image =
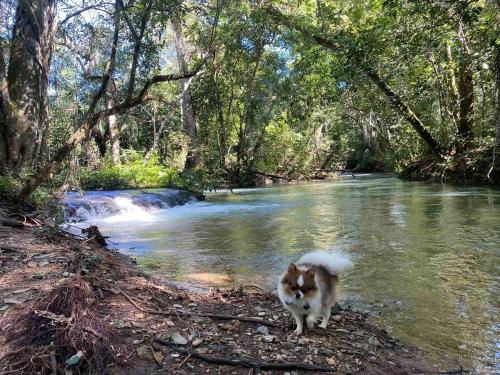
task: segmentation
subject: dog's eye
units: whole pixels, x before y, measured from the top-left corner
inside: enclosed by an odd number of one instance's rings
[[[291,290],[294,291],[298,290],[298,287],[295,285],[291,285]]]

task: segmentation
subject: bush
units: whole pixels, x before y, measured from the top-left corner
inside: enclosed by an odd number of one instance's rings
[[[23,181],[27,176],[23,175],[22,177],[0,176],[0,201],[4,203],[18,203],[18,195],[21,190]],[[33,193],[25,203],[39,207],[43,207],[50,197],[48,190],[44,187],[40,187]]]
[[[172,168],[168,168],[160,164],[156,155],[152,155],[147,161],[144,161],[142,155],[137,152],[129,152],[123,157],[124,163],[121,165],[113,165],[107,159],[99,170],[93,170],[89,168],[82,168],[79,175],[80,183],[80,188],[87,190],[108,190],[131,189],[157,188],[164,187],[181,187],[182,182],[178,172]]]

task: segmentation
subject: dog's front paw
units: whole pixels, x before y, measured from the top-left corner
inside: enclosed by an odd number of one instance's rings
[[[322,322],[319,326],[320,328],[325,329],[327,328],[327,322]]]
[[[294,330],[293,334],[298,336],[302,334],[303,332],[302,328],[298,327]]]

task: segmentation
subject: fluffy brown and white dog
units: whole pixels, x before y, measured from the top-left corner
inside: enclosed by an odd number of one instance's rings
[[[292,313],[296,321],[297,327],[294,333],[298,335],[302,334],[303,330],[303,320],[305,315],[308,328],[312,329],[319,318],[322,317],[321,328],[326,328],[331,314],[331,309],[337,301],[336,288],[339,275],[346,270],[352,267],[352,262],[345,256],[338,252],[315,251],[306,254],[301,257],[298,262],[290,264],[287,271],[280,277],[278,288],[279,297],[285,308]]]

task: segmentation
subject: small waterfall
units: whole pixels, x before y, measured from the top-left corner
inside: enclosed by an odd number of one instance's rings
[[[140,220],[148,217],[150,213],[156,211],[184,204],[188,202],[197,200],[192,194],[186,191],[174,189],[153,189],[151,190],[105,191],[101,192],[95,191],[87,192],[83,195],[75,193],[68,193],[61,199],[60,204],[62,209],[64,222],[73,223],[87,221],[92,221],[112,216],[119,216],[123,218],[127,218]]]

